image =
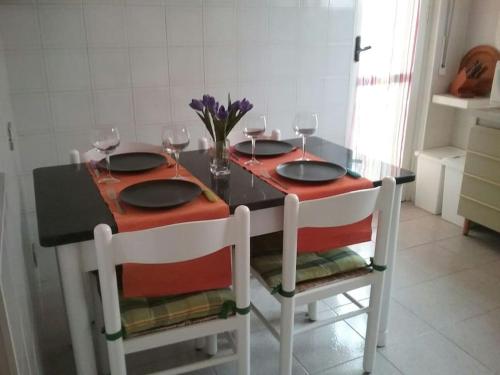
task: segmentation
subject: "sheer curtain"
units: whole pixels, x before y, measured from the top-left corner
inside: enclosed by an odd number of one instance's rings
[[[360,2],[361,10],[361,31],[363,45],[371,45],[372,49],[361,54],[356,87],[353,121],[347,132],[346,142],[349,147],[367,156],[400,166],[402,161],[404,140],[407,121],[410,89],[413,70],[420,0],[366,0]]]

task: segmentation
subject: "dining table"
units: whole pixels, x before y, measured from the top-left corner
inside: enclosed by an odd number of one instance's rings
[[[103,223],[109,225],[115,234],[119,230],[112,213],[103,199],[85,163],[79,163],[38,168],[33,171],[39,240],[42,247],[55,247],[77,373],[83,375],[98,374],[93,338],[94,311],[92,306],[90,272],[97,269],[93,234],[94,226]],[[209,168],[210,154],[205,150],[183,151],[180,164],[228,204],[231,215],[239,205],[246,205],[251,211],[251,237],[283,230],[284,193],[262,178],[253,174],[237,163],[230,162],[230,175],[214,177]],[[392,212],[386,280],[383,293],[383,309],[380,327],[379,346],[383,346],[388,332],[390,300],[398,238],[398,228],[403,186],[415,180],[415,175],[412,171],[364,156],[358,152],[313,135],[307,139],[307,151],[325,161],[335,163],[344,167],[351,173],[362,176],[378,187],[386,175],[396,179],[396,190]],[[286,140],[293,145],[300,147],[301,138]]]

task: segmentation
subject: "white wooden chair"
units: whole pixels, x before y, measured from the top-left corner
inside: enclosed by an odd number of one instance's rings
[[[276,330],[253,303],[252,307],[254,311],[280,343],[280,375],[290,375],[292,370],[293,335],[317,328],[364,313],[368,315],[363,367],[366,372],[372,372],[374,364],[381,307],[381,301],[384,279],[386,264],[393,195],[395,190],[395,182],[393,178],[385,178],[381,186],[326,198],[299,202],[297,195],[289,194],[285,199],[283,247],[282,254],[281,284],[274,295],[281,305],[280,332]],[[305,227],[334,227],[348,225],[366,218],[378,209],[379,211],[375,251],[371,267],[367,267],[363,260],[357,255],[363,264],[360,268],[327,278],[313,280],[303,283],[296,283],[297,269],[297,229]],[[368,285],[372,285],[369,306],[365,307],[358,303],[359,310],[324,320],[313,322],[300,329],[294,330],[294,306],[315,303],[313,302]],[[263,273],[257,271],[252,260],[252,274],[271,292],[270,284],[264,280]]]
[[[125,355],[131,353],[224,332],[236,331],[236,342],[234,353],[221,355],[166,371],[161,374],[176,374],[238,360],[238,375],[249,374],[250,336],[249,256],[249,211],[247,207],[239,206],[232,217],[215,220],[184,223],[141,231],[112,234],[110,227],[104,224],[97,225],[94,231],[99,279],[101,290],[110,369],[112,375],[126,375]],[[215,319],[187,325],[123,339],[120,307],[115,266],[124,263],[177,263],[203,257],[229,245],[235,245],[233,267],[234,291],[236,303],[236,314],[225,319]],[[165,251],[165,243],[169,244],[168,251]]]
[[[100,334],[100,328],[103,324],[102,319],[102,307],[98,293],[96,288],[92,288],[87,291],[88,295],[87,298],[97,303],[94,310],[91,313],[95,322],[95,330],[94,334],[97,345],[97,349],[99,357],[100,370],[104,373],[108,372],[108,368],[107,363],[103,363],[106,359],[107,355],[106,344]],[[115,155],[133,152],[149,152],[160,153],[164,151],[161,145],[157,145],[139,142],[122,142],[112,154]],[[103,159],[104,155],[93,147],[92,149],[81,151],[74,149],[70,151],[70,163],[75,164],[82,162],[99,161]],[[217,335],[212,335],[205,338],[196,339],[196,345],[197,349],[201,349],[205,348],[206,353],[213,356],[217,354],[218,347],[217,342]],[[91,279],[90,285],[94,284]],[[198,141],[200,145],[201,140]]]

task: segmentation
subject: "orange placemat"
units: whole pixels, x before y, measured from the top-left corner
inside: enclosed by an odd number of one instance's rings
[[[181,294],[198,291],[227,287],[231,285],[231,255],[228,247],[212,254],[196,260],[171,264],[154,265],[136,264],[124,264],[122,277],[123,287],[123,293],[125,297],[150,297]],[[121,182],[113,184],[96,184],[104,200],[107,204],[115,219],[119,232],[127,232],[163,226],[176,223],[223,218],[229,216],[229,206],[222,200],[218,198],[216,202],[209,202],[202,194],[194,200],[181,206],[170,209],[142,209],[120,202],[125,212],[119,213],[116,206],[108,197],[107,189],[113,189],[118,195],[124,188],[143,181],[172,178],[175,174],[175,168],[162,166],[150,171],[132,174],[118,173],[114,174]],[[208,188],[181,166],[179,167],[180,174],[204,189]],[[168,244],[165,244],[165,251],[168,251]],[[95,182],[97,178],[91,173]]]
[[[321,198],[373,187],[373,183],[365,178],[355,178],[346,176],[330,182],[318,184],[304,183],[283,178],[276,173],[275,169],[280,164],[298,159],[303,154],[301,150],[297,149],[289,153],[278,157],[257,159],[263,163],[257,166],[247,166],[243,164],[250,158],[240,154],[231,153],[231,160],[265,181],[284,193],[295,193],[301,201]],[[372,230],[371,225],[372,217],[370,216],[360,222],[341,227],[329,228],[300,228],[298,234],[298,252],[311,252],[322,251],[371,240]],[[323,160],[318,157],[306,152],[306,157],[311,160]],[[274,179],[278,180],[279,184],[261,174],[266,170]],[[331,213],[334,215],[339,213]]]

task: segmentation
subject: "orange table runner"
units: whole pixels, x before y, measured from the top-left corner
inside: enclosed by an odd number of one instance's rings
[[[372,182],[365,178],[355,178],[346,176],[330,182],[318,184],[304,183],[283,178],[274,171],[279,164],[298,159],[302,153],[301,149],[296,150],[281,156],[269,158],[257,158],[263,164],[255,166],[247,166],[243,164],[250,158],[240,154],[231,153],[231,160],[284,193],[295,193],[301,201],[321,198],[373,187]],[[372,217],[370,216],[360,222],[341,227],[331,228],[300,228],[298,234],[298,252],[309,252],[322,251],[371,240],[372,230],[371,225]],[[266,170],[272,177],[282,183],[281,185],[261,174]],[[311,160],[322,160],[322,159],[306,152],[306,157]]]
[[[135,264],[131,263],[123,265],[123,293],[125,297],[149,297],[182,294],[197,291],[229,287],[231,283],[231,255],[228,247],[197,260],[169,264],[155,265]],[[194,200],[181,206],[170,209],[142,209],[120,202],[125,211],[121,214],[108,195],[108,189],[113,189],[117,195],[126,187],[143,181],[172,178],[175,174],[175,168],[161,166],[150,171],[131,174],[127,173],[114,173],[121,182],[113,184],[97,184],[95,175],[91,173],[102,196],[112,213],[117,224],[119,232],[127,232],[151,228],[184,222],[222,218],[229,216],[229,206],[219,198],[214,202],[209,202],[202,194]],[[180,165],[179,170],[181,175],[200,186],[203,191],[207,187]],[[168,244],[165,244],[165,251],[168,251]]]

